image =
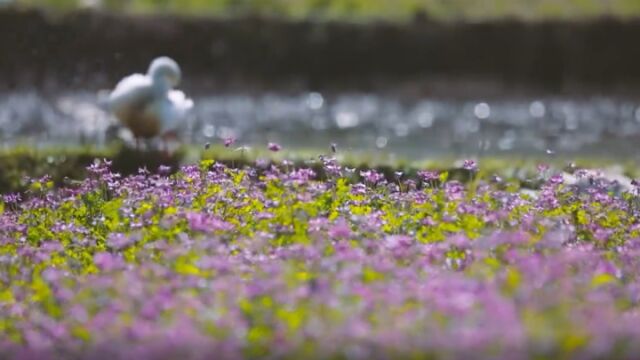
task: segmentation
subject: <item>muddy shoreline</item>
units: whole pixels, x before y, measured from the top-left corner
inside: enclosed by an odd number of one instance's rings
[[[425,20],[403,25],[380,23],[363,25],[340,23],[291,22],[274,19],[192,19],[161,16],[140,18],[103,13],[79,12],[52,19],[37,11],[6,10],[0,10],[0,91],[37,87],[45,92],[63,89],[97,89],[109,87],[122,75],[145,69],[150,58],[163,53],[176,58],[185,70],[185,86],[200,91],[282,89],[347,90],[366,91],[391,89],[422,94],[513,94],[519,92],[562,93],[640,94],[640,83],[640,20],[622,22],[610,19],[576,23],[551,22],[529,23],[509,20],[479,24],[445,24]]]

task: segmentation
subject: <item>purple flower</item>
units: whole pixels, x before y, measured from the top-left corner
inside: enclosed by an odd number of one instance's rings
[[[367,188],[366,185],[359,183],[352,186],[351,191],[354,195],[366,195]]]
[[[10,193],[12,194],[7,194],[2,196],[2,199],[5,204],[15,204],[19,203],[22,199],[21,195],[18,193]]]
[[[303,184],[314,178],[315,178],[316,174],[313,170],[309,169],[300,169],[298,170],[294,170],[289,176],[290,179],[298,184]]]
[[[108,236],[106,241],[107,245],[112,249],[121,250],[126,248],[135,243],[138,239],[131,236],[128,236],[124,234],[118,233],[113,233]]]
[[[328,175],[334,177],[338,177],[342,176],[342,168],[335,158],[327,158],[323,156],[320,157],[320,158],[323,164],[323,167],[327,174]]]
[[[549,179],[549,183],[553,185],[559,185],[564,183],[564,179],[562,175],[558,174],[556,174]]]
[[[233,137],[229,137],[224,139],[224,146],[228,148],[229,147],[234,144],[235,144],[236,140],[237,139]]]
[[[160,165],[158,169],[158,172],[163,175],[166,175],[170,173],[171,171],[171,167],[169,166],[164,165]]]
[[[113,162],[106,159],[100,160],[96,160],[88,167],[87,168],[88,172],[95,175],[101,175],[106,173],[109,172],[110,168]]]
[[[463,164],[463,169],[474,172],[475,171],[478,169],[476,161],[472,160],[465,160]]]
[[[411,246],[413,244],[413,240],[411,237],[404,235],[390,235],[392,236],[387,236],[385,240],[385,244],[388,248],[393,249],[407,248]]]
[[[449,200],[458,200],[463,198],[465,190],[464,186],[459,182],[457,181],[449,181],[451,182],[447,182],[444,186],[444,190],[446,195]]]
[[[257,168],[266,169],[270,164],[269,160],[263,158],[259,158],[255,160],[255,165]]]
[[[188,357],[193,358],[242,358],[266,348],[273,357],[292,357],[303,345],[320,357],[370,358],[380,354],[452,357],[528,358],[536,355],[542,333],[543,352],[602,357],[633,358],[640,350],[640,239],[640,200],[633,194],[616,195],[615,186],[630,187],[589,169],[553,178],[535,190],[518,188],[516,175],[503,180],[480,175],[472,185],[453,179],[425,192],[399,172],[387,185],[381,171],[365,170],[359,176],[329,155],[313,163],[327,179],[319,179],[314,171],[288,162],[230,169],[218,161],[185,166],[173,177],[145,172],[120,177],[96,163],[88,179],[69,189],[51,189],[33,184],[50,180],[25,180],[38,191],[4,195],[1,200],[22,206],[0,205],[0,270],[0,311],[10,336],[0,336],[0,353],[9,358],[50,358],[60,354],[109,355],[116,358]],[[420,171],[421,183],[440,182],[438,172]],[[540,320],[532,336],[524,315]],[[566,334],[578,334],[570,349],[565,349]],[[551,327],[562,322],[560,333]]]
[[[229,231],[233,229],[233,225],[220,219],[219,218],[202,213],[196,212],[189,212],[186,216],[188,222],[191,229],[195,231],[206,232]]]
[[[366,182],[370,184],[375,185],[379,183],[383,180],[384,180],[384,176],[374,170],[368,170],[366,171],[362,171],[361,170],[360,175]]]
[[[268,149],[273,152],[277,152],[281,150],[282,148],[279,144],[270,142],[268,145]]]
[[[336,221],[329,229],[328,234],[333,239],[345,239],[350,237],[352,233],[349,225],[347,221],[341,218]]]
[[[320,231],[327,226],[328,222],[329,221],[325,218],[311,218],[308,223],[308,227],[310,231],[316,231],[314,232]]]
[[[103,271],[110,271],[118,268],[123,265],[123,261],[111,254],[106,252],[102,252],[94,254],[94,261],[95,265]]]
[[[536,167],[538,171],[538,172],[543,173],[547,172],[550,168],[548,164],[546,164],[540,163],[542,164],[538,164]]]
[[[426,182],[429,182],[434,181],[439,179],[439,173],[435,171],[429,171],[425,170],[423,171],[418,171],[418,175],[420,179]]]

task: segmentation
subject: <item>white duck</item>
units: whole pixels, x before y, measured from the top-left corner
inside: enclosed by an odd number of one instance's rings
[[[159,57],[152,62],[146,75],[140,74],[134,74],[122,79],[104,102],[105,107],[115,115],[121,123],[131,131],[136,140],[158,137],[165,139],[171,136],[175,136],[179,127],[193,107],[193,101],[185,96],[184,92],[174,89],[181,81],[181,70],[177,63],[169,57]]]

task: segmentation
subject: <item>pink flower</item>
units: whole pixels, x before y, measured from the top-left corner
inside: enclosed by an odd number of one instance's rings
[[[236,141],[237,140],[233,137],[229,137],[224,139],[224,145],[225,147],[229,147],[235,143]]]

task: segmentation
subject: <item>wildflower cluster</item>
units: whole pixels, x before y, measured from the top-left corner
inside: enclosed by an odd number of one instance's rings
[[[323,163],[330,178],[320,181],[312,169],[274,166],[232,169],[214,161],[185,167],[172,176],[163,168],[156,175],[144,170],[125,178],[111,172],[107,162],[92,165],[88,179],[63,189],[33,186],[39,191],[4,196],[0,208],[0,356],[132,358],[239,358],[268,356],[282,358],[372,358],[423,357],[523,358],[573,356],[583,358],[631,358],[640,351],[640,207],[636,191],[615,192],[605,179],[593,179],[579,186],[566,183],[559,176],[549,176],[538,191],[523,192],[515,182],[485,178],[472,161],[463,166],[479,175],[467,184],[448,179],[446,173],[420,172],[418,181],[397,176],[394,183],[373,170],[354,172],[327,158]]]

